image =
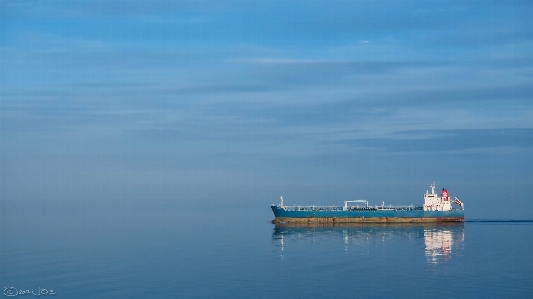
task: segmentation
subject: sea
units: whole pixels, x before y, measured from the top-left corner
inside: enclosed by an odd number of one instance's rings
[[[401,298],[533,298],[533,221],[526,219],[469,219],[466,212],[466,222],[458,224],[377,224],[326,226],[317,225],[305,226],[274,225],[271,221],[274,217],[268,205],[247,204],[189,204],[152,200],[131,202],[126,200],[52,200],[36,202],[2,202],[0,213],[0,280],[4,297],[81,298]]]

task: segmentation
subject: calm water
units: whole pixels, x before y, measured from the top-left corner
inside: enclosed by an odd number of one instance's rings
[[[421,298],[533,298],[533,222],[468,222],[458,225],[373,225],[334,227],[276,227],[270,223],[272,216],[268,206],[213,207],[204,209],[179,206],[170,202],[160,202],[147,204],[95,201],[89,203],[57,201],[52,203],[1,203],[0,279],[6,299],[12,292],[24,290],[37,293],[41,290],[53,290],[54,294],[41,297],[70,298],[362,298]],[[31,294],[17,297],[35,297]]]

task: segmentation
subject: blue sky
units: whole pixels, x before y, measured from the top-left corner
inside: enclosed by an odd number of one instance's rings
[[[164,199],[187,202],[201,201],[266,206],[284,194],[287,203],[339,204],[345,199],[366,198],[372,203],[422,204],[422,195],[433,180],[464,201],[474,217],[532,218],[533,144],[533,3],[527,1],[88,1],[0,1],[0,197],[5,200]]]

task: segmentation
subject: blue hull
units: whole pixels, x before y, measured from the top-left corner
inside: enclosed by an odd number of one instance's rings
[[[464,210],[438,211],[424,211],[421,209],[403,209],[381,210],[372,209],[366,210],[351,210],[343,211],[342,208],[327,210],[297,210],[291,207],[290,208],[277,206],[271,206],[276,218],[275,222],[279,223],[282,222],[292,223],[297,222],[385,222],[460,222],[464,221]]]

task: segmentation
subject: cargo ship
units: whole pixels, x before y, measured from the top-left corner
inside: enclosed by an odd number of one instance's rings
[[[275,224],[286,223],[413,223],[436,222],[464,222],[464,204],[456,197],[452,200],[449,195],[447,190],[443,188],[441,192],[441,196],[435,193],[435,181],[430,185],[431,193],[427,190],[424,196],[424,206],[386,206],[384,202],[380,205],[374,206],[369,206],[368,201],[363,199],[344,201],[344,206],[285,206],[283,197],[280,197],[280,204],[270,206],[276,218],[271,222]],[[452,203],[458,206],[459,208],[452,207]]]

